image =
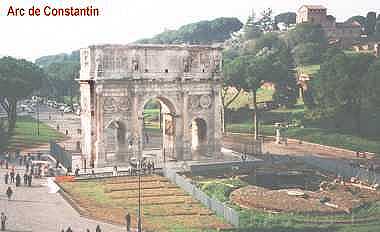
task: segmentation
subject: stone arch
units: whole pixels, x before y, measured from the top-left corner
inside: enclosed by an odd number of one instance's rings
[[[208,130],[206,120],[205,120],[202,118],[196,117],[198,118],[194,118],[191,123],[191,135],[192,133],[191,140],[191,150],[193,151],[203,149],[205,149],[207,145],[208,137]]]
[[[177,158],[176,149],[176,144],[179,135],[177,130],[180,125],[178,123],[178,114],[179,110],[178,106],[175,101],[173,101],[170,97],[159,95],[149,95],[144,97],[139,106],[138,107],[138,115],[141,115],[144,119],[143,115],[145,107],[149,101],[154,99],[158,101],[161,106],[162,126],[161,139],[162,139],[160,148],[162,157],[163,156],[169,159],[173,158],[175,159]],[[141,148],[143,152],[149,150],[149,148],[146,148],[144,139],[145,135],[143,129],[144,131],[144,121],[140,119],[141,125],[140,133],[139,137],[144,141],[141,142],[142,146]]]

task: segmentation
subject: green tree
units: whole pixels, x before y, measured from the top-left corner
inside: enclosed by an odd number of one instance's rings
[[[369,67],[368,76],[368,81],[366,87],[367,87],[365,92],[367,92],[370,105],[375,108],[375,109],[380,110],[380,59],[378,59]]]
[[[201,44],[208,44],[214,42],[222,42],[230,38],[232,33],[238,31],[242,28],[243,24],[236,18],[228,18],[222,17],[214,20],[208,21],[201,21],[194,23],[188,24],[181,27],[177,30],[167,30],[149,39],[142,39],[135,42],[140,43],[165,44],[191,43],[194,44],[200,43]]]
[[[367,81],[367,75],[368,69],[373,60],[373,56],[365,54],[358,54],[352,55],[338,54],[329,60],[325,61],[321,66],[320,72],[312,80],[313,95],[316,105],[315,111],[319,112],[318,115],[323,118],[332,118],[335,123],[336,128],[341,128],[346,126],[349,124],[341,125],[349,120],[353,120],[355,127],[350,129],[354,129],[357,133],[361,134],[361,120],[363,104],[368,95],[367,91],[364,91]]]
[[[0,59],[0,103],[7,112],[8,116],[8,130],[11,131],[14,129],[16,121],[17,115],[16,109],[18,100],[24,98],[28,96],[40,88],[42,80],[46,77],[42,69],[30,62],[23,59],[17,59],[10,57],[4,57]]]
[[[351,17],[345,21],[348,23],[357,22],[362,26],[360,27],[365,28],[366,22],[366,17],[358,15],[356,16]]]
[[[6,148],[8,137],[8,135],[5,123],[4,122],[1,118],[0,121],[0,154],[2,154]]]
[[[297,14],[293,12],[285,12],[287,13],[282,13],[276,16],[275,17],[275,22],[276,24],[281,23],[283,23],[287,25],[288,26],[292,24],[296,24],[296,20]]]
[[[71,107],[73,104],[73,98],[79,95],[79,85],[75,80],[79,75],[79,63],[72,61],[63,61],[49,64],[48,66],[44,68],[45,72],[46,72],[49,83],[50,88],[49,93],[50,96],[55,96],[58,100],[63,101],[64,96],[70,96],[70,101]]]
[[[307,43],[315,43],[319,45],[322,50],[325,50],[327,47],[327,39],[323,30],[321,26],[319,25],[315,25],[307,23],[301,23],[296,26],[296,28],[288,33],[287,38],[288,45],[292,48],[296,47],[298,44]]]
[[[316,43],[309,42],[307,43],[303,43],[299,44],[293,49],[294,57],[295,61],[297,65],[305,65],[316,64],[320,63],[321,59],[321,50],[320,45]]]
[[[379,37],[380,37],[380,21],[379,19],[376,23],[375,31],[375,35]]]
[[[251,14],[248,18],[247,21],[244,25],[243,27],[244,37],[245,40],[249,40],[254,39],[259,37],[263,34],[258,22],[257,21],[254,11],[253,10]]]
[[[367,35],[373,35],[375,31],[376,21],[376,12],[368,12],[367,15],[366,20],[365,31]]]

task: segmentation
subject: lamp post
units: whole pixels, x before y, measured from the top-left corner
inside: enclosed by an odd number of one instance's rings
[[[141,154],[138,154],[137,162],[138,181],[138,226],[137,231],[140,232],[142,231],[142,227],[141,216],[142,211],[141,192],[141,178],[142,162],[142,158]],[[144,115],[142,112],[142,116],[138,116],[137,119],[143,121],[142,130],[143,132],[144,128]],[[138,151],[141,152],[140,145],[141,142],[139,137],[137,140]],[[136,155],[137,157],[137,154],[135,154]]]
[[[142,227],[141,222],[141,159],[139,159],[138,166],[139,164],[138,169],[138,177],[139,175],[138,180],[138,232],[141,232]]]
[[[37,123],[37,136],[41,135],[40,134],[40,127],[39,123],[40,125],[39,118],[39,97],[37,97],[36,100],[36,107]]]

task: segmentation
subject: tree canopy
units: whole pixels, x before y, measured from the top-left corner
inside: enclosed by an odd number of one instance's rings
[[[296,24],[296,20],[297,14],[293,12],[285,12],[287,13],[282,13],[275,16],[275,22],[276,24],[281,23],[283,23],[287,25]]]
[[[26,97],[33,93],[33,91],[38,90],[45,79],[45,75],[42,69],[41,69],[36,65],[30,62],[23,59],[17,59],[10,57],[4,57],[0,59],[0,102],[8,114],[8,125],[10,130],[13,130],[16,120],[16,113],[17,101],[22,98]]]
[[[238,31],[242,28],[243,24],[236,18],[227,18],[223,17],[210,21],[202,21],[195,23],[185,25],[181,27],[177,30],[168,30],[161,33],[149,39],[142,39],[135,42],[138,43],[166,44],[184,43],[199,44],[208,44],[214,42],[223,42],[231,37],[231,33]]]
[[[342,127],[345,121],[352,120],[355,127],[350,129],[355,129],[359,134],[361,126],[360,126],[363,107],[368,98],[368,91],[365,91],[368,80],[368,71],[370,66],[374,59],[373,55],[363,54],[348,55],[341,53],[334,56],[322,64],[320,71],[312,81],[313,94],[316,105],[316,109],[322,117],[333,119],[337,128]],[[351,123],[347,123],[345,126]]]

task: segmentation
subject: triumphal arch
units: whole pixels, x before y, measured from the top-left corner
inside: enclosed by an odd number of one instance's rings
[[[132,45],[107,45],[91,46],[80,50],[81,62],[80,81],[81,101],[82,153],[87,165],[93,164],[97,167],[107,166],[117,163],[126,162],[132,157],[140,157],[144,148],[143,128],[144,124],[143,119],[144,106],[150,99],[157,99],[162,107],[163,126],[162,133],[162,150],[167,156],[177,160],[193,160],[193,151],[199,150],[208,157],[214,157],[220,154],[222,134],[222,106],[221,101],[222,67],[222,48],[215,46],[191,45]]]

